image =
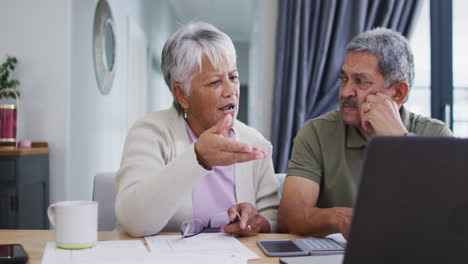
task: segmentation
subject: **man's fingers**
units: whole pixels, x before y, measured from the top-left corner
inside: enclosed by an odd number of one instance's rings
[[[375,94],[370,94],[368,95],[367,96],[365,102],[366,103],[374,103],[378,102],[378,98],[380,98]]]
[[[376,101],[378,101],[380,97],[380,100],[384,101],[387,100],[391,100],[391,98],[390,97],[383,93],[380,92],[376,94]]]
[[[376,103],[382,103],[386,101],[387,100],[391,100],[391,99],[388,95],[379,92],[379,93],[374,94],[370,94],[366,96],[365,102]]]

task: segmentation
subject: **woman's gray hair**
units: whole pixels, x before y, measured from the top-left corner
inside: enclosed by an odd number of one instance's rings
[[[191,22],[183,26],[174,33],[166,42],[163,48],[161,58],[161,68],[166,83],[174,97],[173,104],[180,114],[183,110],[173,93],[172,88],[175,83],[180,83],[188,96],[190,93],[190,82],[196,75],[202,71],[202,59],[203,55],[207,56],[215,68],[219,67],[222,62],[227,59],[230,64],[236,65],[236,53],[234,45],[230,37],[210,24],[202,22]]]
[[[389,88],[393,85],[401,81],[406,81],[410,89],[412,87],[414,78],[414,67],[413,56],[407,39],[399,33],[389,29],[383,28],[376,28],[360,34],[354,38],[347,44],[346,49],[347,53],[354,52],[369,52],[377,56],[379,60],[379,71],[383,76],[385,80],[385,88]]]

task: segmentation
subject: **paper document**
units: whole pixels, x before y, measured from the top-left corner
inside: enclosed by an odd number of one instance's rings
[[[154,254],[150,258],[152,261],[152,263],[177,264],[238,264],[247,264],[248,260],[236,255],[216,254],[207,255],[201,254],[197,254],[191,253],[193,254],[182,254],[178,255],[174,254],[164,254],[160,255]]]
[[[235,238],[230,235],[222,233],[203,233],[186,239],[179,236],[163,236],[161,235],[145,237],[145,239],[150,249],[151,254],[162,255],[189,255],[212,256],[226,256],[231,259],[242,259],[246,260],[259,258],[259,256],[245,246]]]
[[[127,240],[123,241],[99,241],[92,247],[87,249],[71,250],[57,248],[55,242],[47,242],[41,264],[88,264],[95,263],[104,264],[111,263],[115,264],[140,263],[155,263],[150,261],[149,254],[141,240]]]
[[[260,257],[247,248],[235,238],[229,235],[222,233],[215,233],[211,234],[202,234],[189,238],[182,239],[181,236],[158,236],[144,237],[150,249],[149,253],[141,240],[99,241],[92,248],[77,250],[69,250],[57,248],[55,242],[47,242],[41,264],[125,264],[132,263],[153,264],[158,263],[183,264],[187,263],[196,264],[217,264],[221,263],[230,264],[246,264],[249,259],[256,259]]]

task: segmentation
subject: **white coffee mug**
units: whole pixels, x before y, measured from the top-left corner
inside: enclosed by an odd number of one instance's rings
[[[97,239],[98,204],[97,202],[91,201],[64,201],[53,204],[49,206],[47,212],[50,223],[55,227],[56,233],[56,243],[57,247],[68,249],[79,249],[88,248],[92,246],[96,243]]]

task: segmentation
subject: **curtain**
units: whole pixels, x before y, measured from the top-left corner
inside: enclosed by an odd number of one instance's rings
[[[279,7],[279,16],[277,28],[275,81],[274,87],[272,128],[273,160],[276,172],[286,172],[293,139],[306,120],[314,118],[327,112],[338,108],[339,78],[339,72],[344,61],[346,44],[357,34],[375,27],[386,27],[399,32],[408,37],[412,30],[413,25],[423,0],[280,0]]]

